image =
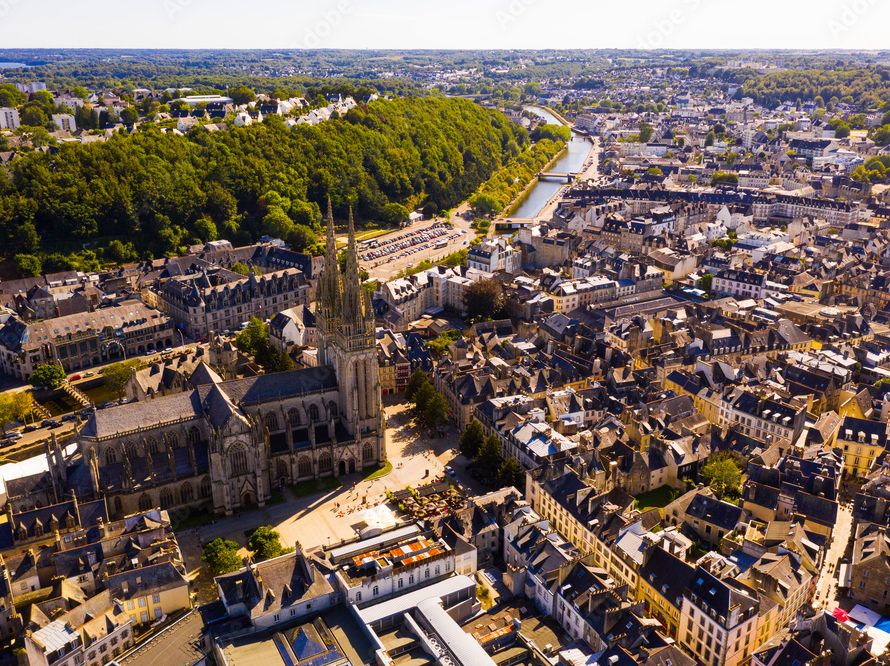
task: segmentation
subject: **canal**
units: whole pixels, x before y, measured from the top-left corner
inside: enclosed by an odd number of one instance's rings
[[[536,217],[549,201],[566,183],[556,181],[538,181],[520,206],[511,217],[522,218],[531,218]],[[572,138],[568,143],[567,150],[561,158],[549,168],[550,171],[561,172],[568,172],[579,171],[588,157],[593,146],[584,136],[573,133]],[[545,109],[533,106],[528,106],[524,109],[543,118],[550,124],[561,124],[556,117]]]

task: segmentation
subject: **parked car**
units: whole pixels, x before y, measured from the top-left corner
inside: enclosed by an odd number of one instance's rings
[[[82,378],[80,374],[72,374],[68,379],[69,382],[80,380]]]
[[[15,431],[10,431],[4,435],[2,439],[9,442],[18,440],[22,438],[22,433]]]
[[[36,430],[40,427],[38,424],[33,424],[33,423],[25,426],[22,430],[22,432],[27,433],[32,432]]]
[[[77,420],[78,416],[73,413],[69,413],[71,414],[66,414],[61,417],[61,421],[66,422],[73,421]]]

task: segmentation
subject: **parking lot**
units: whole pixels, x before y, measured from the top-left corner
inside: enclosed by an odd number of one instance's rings
[[[470,227],[470,222],[461,215],[468,207],[464,205],[454,211],[448,223],[441,218],[415,224],[409,227],[360,243],[359,257],[362,267],[369,272],[370,278],[385,281],[393,278],[401,272],[427,260],[434,262],[461,249],[466,249],[475,236]]]

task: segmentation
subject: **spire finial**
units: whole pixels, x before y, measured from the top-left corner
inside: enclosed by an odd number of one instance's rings
[[[334,223],[330,196],[328,196],[327,221],[327,247],[326,247],[328,255],[336,256],[336,245]]]

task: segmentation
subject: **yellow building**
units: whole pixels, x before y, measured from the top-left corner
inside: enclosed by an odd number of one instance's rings
[[[128,571],[108,577],[106,584],[115,598],[123,600],[124,609],[134,625],[151,623],[171,614],[191,608],[191,601],[187,579],[170,561]]]
[[[844,460],[844,473],[849,476],[863,477],[870,471],[875,460],[885,449],[887,442],[887,424],[879,422],[849,416],[843,419],[838,432],[837,441],[838,447],[842,449]]]
[[[665,634],[676,640],[680,628],[682,597],[684,589],[695,573],[695,569],[683,560],[657,546],[651,552],[647,561],[640,569],[635,599],[644,603],[647,614],[659,620],[665,628]]]

